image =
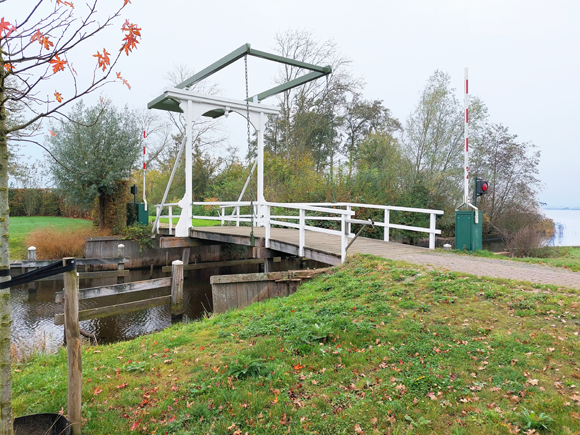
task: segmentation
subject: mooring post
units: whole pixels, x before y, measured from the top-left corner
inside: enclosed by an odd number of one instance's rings
[[[183,262],[179,260],[172,261],[172,270],[171,293],[171,314],[172,320],[176,320],[181,318],[183,314],[183,273],[184,271]]]
[[[36,247],[32,246],[31,245],[28,249],[28,260],[31,261],[36,261],[37,257],[36,256]],[[32,293],[36,292],[36,283],[35,281],[31,281],[28,285],[28,291]],[[33,270],[37,268],[28,268],[23,271],[25,272]]]
[[[118,268],[119,274],[117,278],[117,283],[124,283],[125,279],[123,274],[124,270],[124,263],[122,259],[124,258],[124,248],[125,248],[124,244],[119,244],[118,247],[118,255],[121,259],[118,264]]]
[[[65,333],[67,350],[68,366],[68,419],[71,424],[73,435],[81,435],[81,411],[82,373],[81,344],[80,330],[78,314],[79,306],[79,291],[78,276],[76,266],[75,258],[63,258],[63,266],[74,264],[74,269],[64,273],[64,293],[65,301],[64,305]]]

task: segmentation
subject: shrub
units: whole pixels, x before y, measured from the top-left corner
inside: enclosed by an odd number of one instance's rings
[[[59,230],[50,227],[34,230],[27,236],[26,241],[27,246],[35,246],[37,249],[37,259],[57,259],[65,257],[84,257],[84,246],[86,237],[97,235],[95,229]],[[102,233],[98,235],[107,235]]]
[[[505,236],[506,242],[506,247],[512,256],[517,257],[535,257],[537,253],[540,254],[542,248],[546,245],[547,241],[545,235],[537,230],[534,226],[526,226],[511,234]]]

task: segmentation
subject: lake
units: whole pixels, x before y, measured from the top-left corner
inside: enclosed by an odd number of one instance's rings
[[[543,211],[546,217],[553,220],[555,224],[555,233],[550,241],[550,245],[555,246],[580,246],[580,210],[550,210],[544,209]]]

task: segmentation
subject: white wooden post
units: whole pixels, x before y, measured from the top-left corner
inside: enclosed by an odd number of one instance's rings
[[[36,261],[36,247],[32,246],[28,248],[28,260],[31,261]],[[36,281],[32,281],[28,283],[28,291],[32,293],[36,292]],[[37,269],[34,267],[30,268],[26,268],[22,271],[25,272],[31,271]]]
[[[159,223],[160,225],[159,219],[161,211],[161,206],[159,205],[155,205],[156,209],[156,226],[155,230],[158,235],[159,233]]]
[[[265,246],[266,248],[270,248],[271,227],[270,218],[270,206],[266,204],[264,207],[265,229]]]
[[[236,212],[236,227],[239,227],[240,223],[240,206],[236,206],[235,208]]]
[[[172,261],[172,270],[171,293],[171,315],[172,319],[177,319],[182,317],[183,313],[183,273],[184,271],[183,262],[179,260]]]
[[[172,227],[172,217],[173,219],[172,210],[172,206],[168,206],[169,212],[168,210],[169,220],[169,235],[171,235],[173,234]]]
[[[64,273],[64,292],[65,302],[64,306],[65,332],[67,350],[68,368],[68,419],[72,427],[72,433],[75,435],[80,435],[82,419],[81,415],[82,371],[82,363],[80,331],[78,315],[79,306],[78,299],[79,288],[77,271],[75,266],[74,270]],[[75,264],[75,258],[63,258],[63,266]]]
[[[429,242],[429,249],[433,250],[434,248],[435,250],[435,232],[434,232],[436,228],[436,216],[433,212],[430,215],[430,225]]]
[[[346,258],[347,236],[346,231],[347,225],[346,227],[346,222],[347,216],[343,214],[341,216],[341,264],[345,262]]]
[[[351,232],[351,224],[352,223],[348,222],[347,227],[347,234],[349,235],[353,234]],[[348,205],[346,208],[347,211],[351,211],[352,208],[351,205]]]
[[[218,211],[218,216],[221,216],[221,226],[224,226],[225,220],[225,208],[223,207],[220,208],[221,211]]]
[[[305,236],[305,210],[300,208],[299,213],[299,256],[302,257],[304,256]]]
[[[390,211],[389,209],[385,209],[384,212],[384,221],[385,225],[384,230],[384,241],[389,241],[389,233],[390,215]]]

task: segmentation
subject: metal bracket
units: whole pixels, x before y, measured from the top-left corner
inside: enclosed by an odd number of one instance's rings
[[[372,228],[374,228],[374,221],[371,219],[369,219],[369,223],[360,224],[362,225],[358,232],[357,232],[355,236],[347,246],[345,249],[345,253],[349,248],[359,236],[363,230],[365,226],[370,225],[371,225]]]

